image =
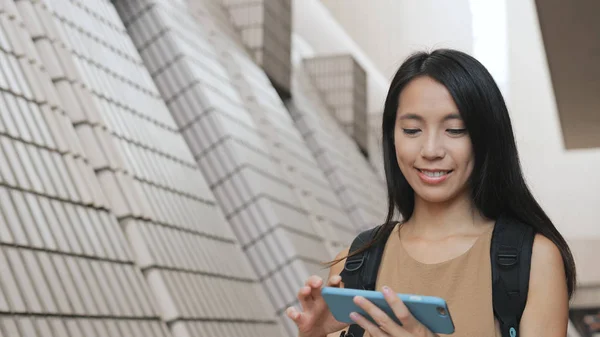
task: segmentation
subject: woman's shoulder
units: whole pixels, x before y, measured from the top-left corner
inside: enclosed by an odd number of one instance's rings
[[[546,335],[550,331],[555,331],[557,335],[565,333],[568,317],[568,293],[565,270],[561,251],[555,243],[543,235],[536,234],[533,245],[529,286],[527,301],[520,327],[523,335]]]
[[[531,274],[544,271],[557,272],[562,272],[564,275],[563,261],[561,252],[556,244],[544,235],[538,233],[535,236],[532,251],[531,266],[532,264]]]
[[[566,274],[563,260],[561,252],[558,246],[552,241],[542,234],[536,234],[534,240],[532,251],[529,287],[529,295],[548,292],[550,293],[559,289],[566,294]]]

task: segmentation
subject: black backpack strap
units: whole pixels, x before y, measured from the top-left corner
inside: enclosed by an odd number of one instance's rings
[[[346,259],[344,269],[340,274],[345,288],[369,290],[374,290],[375,288],[378,271],[388,237],[395,226],[387,226],[381,225],[371,229],[361,232],[352,242],[349,252],[351,254],[363,247],[374,239],[380,230],[386,230],[370,248]],[[365,331],[357,324],[352,324],[349,328],[348,332],[341,335],[347,337],[362,337]]]
[[[506,216],[502,216],[497,219],[493,234],[491,245],[492,289],[494,314],[500,323],[502,337],[519,337],[519,325],[527,300],[533,242],[535,233],[532,227],[515,220]]]

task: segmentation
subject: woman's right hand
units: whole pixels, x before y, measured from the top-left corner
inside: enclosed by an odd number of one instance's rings
[[[314,275],[309,277],[305,284],[299,291],[297,297],[302,307],[301,311],[294,307],[289,307],[286,311],[287,316],[293,320],[298,328],[300,337],[325,337],[329,334],[344,329],[348,324],[337,321],[331,313],[321,294],[321,289],[324,281],[319,277]],[[341,282],[341,276],[335,275],[328,280],[327,287],[339,287]]]

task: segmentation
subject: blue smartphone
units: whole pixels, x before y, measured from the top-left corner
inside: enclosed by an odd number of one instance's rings
[[[352,301],[355,296],[362,296],[374,304],[383,311],[398,324],[402,324],[396,317],[381,292],[375,291],[352,289],[329,287],[324,287],[321,292],[332,314],[337,321],[351,324],[356,323],[349,318],[350,312],[357,312],[375,324],[373,319],[363,310]],[[454,333],[454,325],[452,320],[445,300],[438,297],[403,294],[398,294],[399,298],[403,301],[413,316],[429,329],[432,333],[450,334]]]

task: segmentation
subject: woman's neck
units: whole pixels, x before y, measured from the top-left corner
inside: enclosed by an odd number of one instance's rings
[[[465,195],[457,197],[442,203],[432,203],[415,196],[415,205],[413,213],[411,217],[406,223],[408,228],[406,228],[412,235],[429,237],[433,239],[456,235],[471,233],[475,231],[483,230],[483,226],[488,226],[491,222],[479,213],[473,204],[469,195],[466,192]]]

